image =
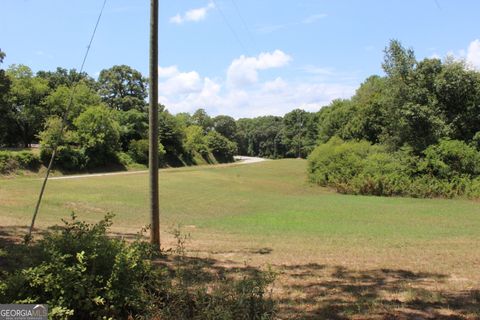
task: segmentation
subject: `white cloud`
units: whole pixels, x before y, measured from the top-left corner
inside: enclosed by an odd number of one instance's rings
[[[286,89],[287,88],[287,84],[281,77],[277,77],[276,79],[272,81],[268,81],[263,84],[263,90],[267,92],[278,92]]]
[[[158,70],[158,74],[159,78],[169,78],[179,73],[177,66],[173,65],[175,66],[163,67],[159,67]]]
[[[169,96],[178,95],[182,95],[200,91],[202,87],[202,81],[199,74],[195,71],[185,72],[179,72],[176,66],[164,67],[166,68],[159,67],[159,78],[166,78],[166,80],[159,83],[159,88],[160,94]]]
[[[179,24],[190,21],[193,22],[197,22],[205,19],[208,11],[214,8],[215,6],[213,2],[209,2],[205,7],[198,8],[189,10],[182,15],[178,14],[170,18],[170,22],[172,23]]]
[[[311,66],[310,71],[316,71],[317,73],[308,72],[308,70],[300,69],[303,73],[302,80],[293,81],[278,77],[264,81],[259,80],[257,71],[266,69],[285,66],[292,58],[279,50],[268,53],[263,53],[255,57],[241,57],[233,60],[224,78],[215,78],[203,77],[196,71],[181,72],[176,66],[159,67],[159,73],[161,80],[159,87],[160,98],[159,102],[165,105],[172,113],[185,112],[193,112],[199,108],[205,108],[210,115],[226,114],[236,118],[266,115],[282,115],[296,108],[302,108],[309,111],[317,111],[323,106],[338,98],[348,98],[354,94],[357,84],[346,84],[339,79],[337,72],[329,68],[322,69]],[[334,74],[328,79],[319,78],[318,73],[325,73],[326,69],[328,74]],[[248,81],[248,86],[239,86],[243,81]]]
[[[476,39],[471,41],[467,49],[462,49],[454,51],[452,50],[448,51],[445,60],[461,61],[466,63],[467,67],[475,69],[480,70],[480,39]]]
[[[469,46],[466,55],[466,61],[475,68],[480,69],[480,39],[475,39],[477,40],[472,41]]]
[[[232,61],[227,72],[227,84],[234,87],[239,87],[256,83],[258,80],[258,70],[262,70],[281,67],[287,65],[291,61],[291,57],[280,50],[276,50],[273,52],[260,53],[257,57],[247,57],[243,55]]]

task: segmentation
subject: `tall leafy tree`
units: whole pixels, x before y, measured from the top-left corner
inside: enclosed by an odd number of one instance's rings
[[[92,167],[113,163],[117,160],[115,154],[120,148],[120,127],[114,116],[113,111],[102,105],[88,107],[74,122],[78,142],[87,158],[87,166]]]
[[[123,150],[127,150],[131,140],[138,140],[147,139],[148,133],[148,114],[145,112],[139,111],[135,109],[132,109],[128,111],[117,111],[117,119],[119,123],[120,127],[120,138]]]
[[[388,89],[385,103],[386,113],[386,126],[381,140],[395,150],[405,145],[411,146],[417,154],[429,145],[438,141],[441,136],[448,135],[448,126],[442,113],[437,109],[435,96],[427,91],[432,85],[430,76],[438,69],[434,61],[430,63],[417,64],[413,50],[404,48],[398,40],[392,40],[385,50],[385,58],[382,66],[387,75]]]
[[[191,119],[192,123],[203,128],[205,134],[210,131],[213,127],[214,124],[212,119],[207,113],[204,109],[200,108],[200,109],[196,110],[192,116]]]
[[[101,71],[98,79],[99,93],[105,103],[110,107],[116,110],[129,111],[127,110],[136,109],[143,112],[146,108],[146,99],[148,95],[147,90],[147,81],[140,72],[126,65],[118,65]]]
[[[243,155],[257,156],[275,158],[285,156],[285,150],[282,137],[283,127],[282,117],[274,116],[263,116],[251,119],[244,118],[237,120],[237,135],[236,140],[239,153]]]
[[[9,144],[15,144],[20,143],[26,147],[36,139],[36,135],[39,133],[48,114],[46,109],[43,104],[43,100],[49,92],[48,82],[45,79],[34,77],[30,68],[23,65],[13,65],[7,70],[7,74],[12,82],[9,94],[8,108],[7,112],[9,117],[13,122],[14,137]]]
[[[162,106],[162,110],[159,114],[159,133],[160,141],[169,155],[175,155],[177,156],[183,154],[183,148],[184,132],[182,124],[176,117],[172,115]]]
[[[72,88],[62,84],[55,88],[44,100],[44,104],[49,113],[63,118],[66,113],[69,124],[90,106],[100,105],[101,101],[100,97],[95,90],[90,87],[89,85],[82,81],[75,84],[75,90],[72,99]]]
[[[234,118],[231,117],[226,115],[220,115],[213,118],[213,125],[215,130],[224,136],[228,139],[233,141],[235,139],[237,132],[237,126]]]
[[[38,71],[36,75],[41,78],[47,80],[50,88],[54,90],[60,86],[70,87],[75,84],[82,82],[86,84],[89,87],[96,90],[96,81],[85,72],[79,72],[75,69],[68,70],[64,68],[58,67],[55,71]]]
[[[283,117],[283,144],[287,147],[287,156],[302,157],[306,157],[311,150],[315,147],[317,135],[317,123],[315,115],[306,111],[299,109],[295,109],[287,114]]]
[[[446,120],[450,125],[452,130],[452,138],[467,141],[472,139],[476,132],[480,131],[480,73],[476,71],[468,69],[463,62],[448,61],[443,67],[441,71],[435,79],[434,86],[434,90],[438,104],[438,110],[442,112],[445,116]]]
[[[0,68],[0,122],[0,146],[4,145],[9,144],[9,132],[11,132],[12,123],[11,114],[8,104],[8,95],[11,86],[11,82],[4,69]],[[6,54],[0,49],[0,64],[3,63]]]

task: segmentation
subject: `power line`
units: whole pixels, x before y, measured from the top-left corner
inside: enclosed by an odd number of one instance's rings
[[[232,33],[244,51],[248,54],[249,54],[248,50],[246,48],[243,43],[240,39],[238,35],[235,31],[234,29],[228,21],[228,20],[221,9],[218,5],[218,3],[214,0],[212,0],[222,17],[225,23]]]
[[[231,0],[238,15],[243,25],[246,30],[250,40],[257,50],[258,52],[258,47],[247,24],[236,3],[235,0]]]
[[[37,202],[34,211],[31,224],[28,233],[25,238],[27,242],[31,240],[33,230],[35,222],[46,186],[56,154],[60,141],[65,129],[69,111],[73,103],[74,96],[76,91],[75,79],[73,77],[71,80],[71,94],[67,106],[63,115],[60,131],[53,146],[52,154],[50,159]],[[104,0],[103,4],[94,27],[90,40],[83,58],[79,73],[80,74],[82,73],[94,38],[103,13],[107,0]]]

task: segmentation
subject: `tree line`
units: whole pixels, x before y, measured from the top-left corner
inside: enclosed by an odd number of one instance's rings
[[[56,162],[57,166],[69,170],[79,170],[112,164],[147,163],[148,155],[148,110],[146,100],[148,92],[148,81],[140,72],[126,65],[115,66],[101,71],[96,80],[84,72],[80,73],[73,69],[58,68],[54,71],[39,71],[35,73],[26,65],[12,65],[0,71],[0,147],[26,147],[40,142],[42,162],[47,163],[55,143],[60,142]],[[159,118],[160,136],[160,157],[163,165],[178,165],[193,164],[205,161],[232,161],[234,154],[279,158],[286,157],[306,157],[316,145],[318,121],[317,114],[298,109],[288,113],[283,117],[269,116],[236,120],[228,115],[209,116],[202,107],[192,114],[186,113],[171,114],[165,106],[161,106]],[[0,52],[1,64],[6,53]]]
[[[331,186],[342,192],[367,194],[431,196],[480,195],[480,73],[462,61],[451,58],[444,59],[428,58],[417,60],[413,50],[403,47],[399,41],[393,39],[386,48],[382,66],[385,74],[369,76],[350,99],[336,100],[314,113],[296,109],[282,116],[269,116],[235,119],[227,115],[210,116],[201,108],[193,113],[172,114],[162,105],[159,117],[160,137],[160,158],[163,164],[182,165],[216,161],[232,161],[234,154],[273,158],[296,157],[309,158],[309,178],[324,186]],[[51,154],[51,146],[57,139],[63,120],[68,124],[62,138],[56,162],[71,170],[100,166],[113,162],[146,164],[148,156],[148,116],[146,103],[147,81],[139,72],[128,66],[117,66],[101,71],[97,80],[84,73],[59,68],[55,71],[40,71],[35,74],[26,66],[14,65],[0,72],[0,147],[26,146],[34,142],[40,142],[43,162]],[[16,161],[23,163],[33,163],[27,155],[20,155]],[[72,86],[76,90],[69,108]]]
[[[319,145],[310,156],[309,169],[310,179],[322,185],[331,186],[342,192],[361,194],[423,196],[450,196],[465,195],[475,197],[480,196],[480,73],[464,62],[451,57],[444,60],[429,57],[418,62],[413,50],[404,48],[399,41],[393,39],[386,48],[383,64],[384,76],[371,76],[364,81],[351,99],[336,100],[319,111]]]

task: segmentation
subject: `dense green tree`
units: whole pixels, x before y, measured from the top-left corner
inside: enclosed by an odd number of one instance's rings
[[[236,137],[237,131],[237,126],[234,118],[229,116],[224,115],[220,115],[213,118],[213,125],[215,130],[224,136],[228,139],[234,141]]]
[[[159,133],[160,141],[166,150],[167,154],[172,155],[179,156],[184,152],[183,147],[184,133],[182,123],[174,116],[170,114],[167,110],[164,110],[159,113]]]
[[[71,132],[64,128],[63,121],[61,117],[57,116],[52,116],[47,119],[45,123],[44,128],[38,135],[42,148],[47,148],[51,151],[57,146],[63,145],[68,142],[73,142]]]
[[[130,141],[135,140],[139,140],[146,139],[148,135],[148,116],[147,112],[141,111],[134,109],[126,111],[117,111],[117,120],[120,126],[120,139],[123,151],[127,150],[129,145]]]
[[[386,99],[386,78],[378,76],[371,76],[364,81],[361,85],[352,98],[352,103],[356,108],[354,113],[348,121],[348,128],[345,130],[350,133],[351,138],[369,141],[373,143],[378,143],[386,123],[386,116],[384,107]]]
[[[190,114],[186,112],[180,112],[182,113],[177,113],[175,116],[177,119],[181,124],[185,128],[189,126],[194,125],[194,123]]]
[[[236,141],[239,147],[239,153],[243,155],[266,157],[275,158],[285,156],[285,147],[282,142],[283,126],[283,121],[282,117],[274,116],[263,116],[258,118],[248,119],[244,118],[237,121],[237,137]]]
[[[219,133],[215,131],[210,131],[206,136],[206,141],[209,149],[218,161],[223,162],[228,162],[233,161],[233,157],[237,152],[237,145]]]
[[[37,77],[42,78],[48,81],[48,86],[53,90],[60,86],[64,86],[70,88],[75,84],[82,82],[94,90],[96,90],[96,81],[85,72],[79,72],[75,69],[68,70],[64,68],[58,67],[55,71],[38,71],[36,75]]]
[[[113,111],[102,105],[90,107],[81,114],[74,122],[76,128],[77,140],[84,153],[87,158],[87,167],[93,167],[100,165],[104,165],[116,162],[116,152],[120,150],[120,126],[116,120]]]
[[[214,124],[212,119],[207,113],[204,109],[197,109],[191,118],[192,124],[199,126],[203,128],[205,134],[209,132],[213,127],[213,123]]]
[[[197,152],[204,156],[208,154],[209,150],[206,138],[203,132],[203,128],[197,125],[193,125],[185,128],[185,139],[184,144],[185,150],[191,154],[193,154],[193,152]]]
[[[141,139],[139,140],[131,140],[128,147],[128,155],[137,163],[143,164],[148,166],[149,158],[149,139]],[[159,165],[164,165],[163,160],[164,162],[165,151],[163,146],[160,142],[159,145],[158,155],[159,161]]]
[[[99,93],[105,103],[110,107],[116,110],[129,111],[127,110],[136,109],[140,111],[144,111],[146,107],[147,87],[147,81],[140,72],[126,65],[117,65],[109,69],[105,69],[101,71],[98,79]]]
[[[480,130],[480,72],[467,69],[464,63],[452,61],[444,64],[441,71],[435,79],[434,87],[438,104],[438,110],[444,114],[446,122],[450,124],[452,131],[452,138],[467,141],[471,140],[476,133]]]
[[[399,40],[391,40],[389,44],[384,51],[385,55],[384,57],[384,61],[381,66],[389,78],[406,82],[409,80],[412,71],[416,63],[416,60],[413,49],[405,49],[402,45]]]
[[[72,88],[62,85],[57,86],[44,100],[44,105],[48,111],[49,114],[56,115],[63,118],[66,114],[66,119],[68,120],[69,124],[90,106],[97,105],[101,103],[100,97],[95,90],[88,86],[85,82],[82,81],[75,84],[75,86],[72,97]]]
[[[4,116],[8,118],[12,123],[12,132],[10,132],[9,145],[21,144],[26,147],[36,140],[36,136],[41,130],[48,113],[43,104],[43,100],[49,92],[49,88],[46,80],[34,76],[30,68],[23,65],[13,65],[7,70],[7,74],[11,81],[11,86],[9,92],[7,106]]]
[[[0,146],[9,144],[9,132],[11,132],[12,123],[11,118],[11,113],[9,109],[8,99],[8,95],[11,86],[11,82],[4,69],[0,68],[0,122]],[[0,48],[0,64],[2,64],[6,55]]]
[[[287,150],[287,156],[300,157],[306,157],[316,145],[318,130],[316,115],[300,109],[296,109],[286,114],[283,118],[283,130],[282,141]]]
[[[320,111],[318,116],[319,120],[319,125],[318,130],[320,142],[326,142],[335,135],[345,140],[352,139],[353,135],[350,131],[349,122],[357,112],[357,106],[350,100],[346,100],[336,99],[329,106],[323,107]]]

